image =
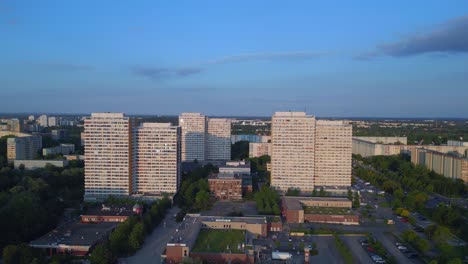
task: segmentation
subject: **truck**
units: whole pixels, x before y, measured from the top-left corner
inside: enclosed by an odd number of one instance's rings
[[[291,254],[288,252],[281,252],[276,251],[272,252],[272,259],[275,260],[287,260],[292,258],[292,254]]]

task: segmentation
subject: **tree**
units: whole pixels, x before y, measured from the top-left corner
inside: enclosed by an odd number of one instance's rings
[[[129,244],[134,253],[135,252],[141,247],[141,246],[144,240],[144,236],[145,234],[144,229],[144,225],[140,222],[136,224],[135,225],[132,230],[129,237]]]
[[[202,210],[207,209],[208,205],[209,205],[210,195],[206,190],[202,190],[197,193],[195,198],[196,208],[200,209]]]
[[[19,244],[21,245],[10,245],[6,246],[3,250],[3,263],[8,264],[27,264],[31,263],[34,258],[34,255],[32,250],[28,245],[24,244]]]
[[[326,193],[323,187],[321,187],[319,191],[319,196],[323,197],[326,196]]]
[[[347,194],[348,198],[348,199],[352,201],[353,199],[353,193],[351,189],[349,189]]]
[[[109,245],[106,243],[98,245],[97,245],[92,252],[90,256],[90,260],[92,264],[105,264],[112,263],[115,261],[109,248]]]
[[[286,196],[299,196],[300,192],[298,188],[289,188],[287,192],[286,191]]]
[[[355,192],[354,194],[353,207],[355,208],[359,208],[360,206],[360,197],[358,192]]]
[[[417,241],[416,241],[415,245],[421,252],[425,252],[429,251],[431,247],[429,241],[426,240],[418,237]]]

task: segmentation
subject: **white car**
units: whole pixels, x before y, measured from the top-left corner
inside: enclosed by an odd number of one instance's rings
[[[400,250],[407,250],[407,247],[403,246],[398,246],[396,247]]]

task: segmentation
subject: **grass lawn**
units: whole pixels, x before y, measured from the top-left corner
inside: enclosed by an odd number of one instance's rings
[[[235,253],[242,253],[245,251],[237,248],[245,242],[245,231],[241,230],[227,230],[205,229],[201,229],[197,238],[192,252],[207,252],[216,253],[223,252],[227,252],[228,245],[230,252]]]

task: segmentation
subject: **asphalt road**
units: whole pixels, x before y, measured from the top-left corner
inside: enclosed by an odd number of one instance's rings
[[[143,246],[136,254],[131,257],[124,259],[120,259],[119,263],[125,264],[129,264],[152,263],[157,264],[161,263],[161,255],[175,230],[179,225],[179,223],[176,223],[173,215],[177,213],[180,209],[177,207],[172,207],[166,214],[164,221],[160,223],[152,233],[152,234],[147,237]]]
[[[371,260],[371,259],[368,254],[360,244],[359,239],[365,238],[363,237],[365,236],[358,237],[360,236],[340,236],[340,238],[347,246],[351,251],[353,255],[353,259],[354,263],[369,264],[375,263]]]

